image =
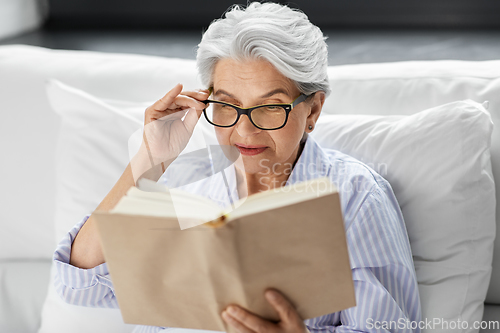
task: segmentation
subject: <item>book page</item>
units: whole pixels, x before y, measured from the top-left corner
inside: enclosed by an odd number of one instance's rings
[[[283,187],[273,189],[255,194],[240,200],[245,202],[239,208],[227,214],[230,220],[253,214],[259,212],[270,210],[294,204],[300,202],[338,192],[334,184],[326,176],[308,181]]]
[[[233,210],[229,206],[223,211],[211,200],[199,195],[177,189],[168,189],[162,185],[147,179],[141,179],[138,184],[143,190],[132,186],[127,193],[109,213],[115,213],[175,218],[179,220],[179,225],[182,230],[215,220],[224,214],[228,221],[257,213],[295,204],[332,193],[338,192],[336,188],[327,177],[323,177],[300,183],[261,192],[239,200],[236,204],[237,208]]]
[[[222,210],[211,200],[199,195],[180,190],[172,189],[168,189],[163,185],[155,183],[156,189],[164,190],[164,192],[152,192],[144,191],[136,187],[131,187],[110,212],[110,213],[134,215],[139,215],[163,217],[176,218],[182,220],[189,220],[189,225],[196,221],[196,225],[213,220],[222,215]],[[150,183],[146,188],[151,189],[153,188]],[[181,229],[184,229],[181,224]]]

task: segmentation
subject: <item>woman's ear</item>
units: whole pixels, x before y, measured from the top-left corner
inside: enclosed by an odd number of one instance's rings
[[[312,98],[312,99],[309,103],[311,108],[307,118],[306,121],[306,127],[305,131],[309,133],[313,130],[315,126],[320,114],[325,101],[326,96],[325,92],[321,91],[317,91]]]

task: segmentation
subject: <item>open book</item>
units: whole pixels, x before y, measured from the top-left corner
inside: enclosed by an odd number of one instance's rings
[[[110,212],[95,211],[94,214],[120,309],[125,323],[223,331],[229,330],[219,314],[231,303],[237,304],[260,316],[274,321],[279,320],[278,314],[264,298],[264,291],[271,287],[278,289],[292,302],[303,319],[313,318],[355,306],[355,297],[344,227],[338,192],[326,177],[255,194],[223,210],[207,198],[160,185],[146,180],[138,184],[140,188],[132,187]]]

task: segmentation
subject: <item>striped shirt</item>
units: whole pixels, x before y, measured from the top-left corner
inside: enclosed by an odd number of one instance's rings
[[[287,185],[320,177],[328,177],[338,188],[344,220],[357,305],[345,310],[304,321],[310,332],[420,332],[417,324],[421,319],[421,312],[417,281],[408,237],[401,210],[389,183],[367,165],[339,151],[321,148],[310,135],[287,181]],[[56,267],[55,286],[57,291],[66,302],[82,306],[117,308],[117,303],[106,263],[91,269],[80,269],[69,264],[71,245],[78,232],[89,217],[85,217],[73,227],[57,247],[53,257]],[[205,159],[187,154],[185,159],[178,158],[157,181],[170,187],[178,187],[207,197],[224,207],[238,199],[234,167],[215,166],[209,153]],[[137,326],[134,332],[162,332],[169,328],[146,326]]]

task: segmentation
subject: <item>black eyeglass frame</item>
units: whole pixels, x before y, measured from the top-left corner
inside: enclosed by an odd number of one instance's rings
[[[214,126],[226,128],[234,126],[239,120],[241,115],[247,115],[251,123],[256,127],[262,130],[276,130],[282,128],[286,125],[288,118],[289,114],[293,108],[314,94],[306,95],[302,93],[291,103],[283,103],[265,104],[252,107],[248,108],[241,108],[237,106],[230,103],[219,101],[212,100],[208,99],[200,102],[205,103],[213,103],[230,106],[236,110],[238,114],[233,124],[229,125],[219,125],[212,122],[209,118],[206,112],[206,108],[202,110],[204,114],[207,121]],[[284,122],[281,126],[274,128],[263,128],[259,126],[254,123],[251,117],[251,112],[256,109],[257,109],[263,107],[283,107],[286,114]],[[212,87],[208,90],[212,93]]]

